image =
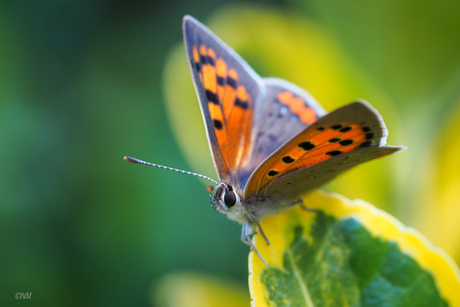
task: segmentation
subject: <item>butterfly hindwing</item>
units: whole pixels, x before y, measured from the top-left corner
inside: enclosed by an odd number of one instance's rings
[[[322,107],[316,102],[312,96],[302,89],[295,85],[285,80],[277,78],[263,78],[266,91],[266,95],[263,100],[263,103],[256,105],[254,112],[253,128],[252,130],[253,146],[251,150],[250,162],[247,166],[248,177],[257,168],[261,162],[281,146],[299,133],[326,113]]]
[[[263,194],[269,199],[280,201],[280,205],[287,205],[292,204],[297,197],[310,191],[319,188],[333,179],[338,175],[353,167],[365,162],[382,157],[387,155],[404,149],[404,147],[392,146],[381,146],[377,147],[373,146],[372,147],[360,148],[354,150],[332,158],[324,162],[316,164],[305,169],[299,168],[286,174],[271,182],[264,189]]]
[[[360,101],[345,106],[323,116],[269,156],[253,173],[249,179],[244,191],[244,197],[272,197],[279,200],[296,198],[300,193],[305,193],[326,183],[340,173],[360,163],[377,158],[402,149],[401,147],[382,146],[386,143],[387,130],[378,112],[365,102]]]
[[[201,108],[215,165],[220,179],[229,181],[236,186],[240,183],[239,171],[247,161],[251,144],[251,134],[254,107],[264,93],[264,87],[261,79],[249,66],[244,60],[203,25],[190,16],[185,16],[183,24],[185,46],[190,67]]]

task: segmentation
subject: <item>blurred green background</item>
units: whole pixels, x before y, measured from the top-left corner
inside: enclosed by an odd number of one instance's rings
[[[460,263],[460,165],[458,137],[460,130],[460,1],[322,1],[318,0],[256,1],[79,1],[19,0],[0,3],[0,238],[0,306],[13,305],[15,292],[33,292],[31,304],[42,306],[83,305],[166,305],[169,297],[180,295],[172,290],[170,274],[186,271],[223,278],[223,285],[234,285],[246,297],[248,247],[240,242],[240,226],[211,210],[203,182],[189,176],[126,163],[121,157],[130,155],[153,162],[202,173],[216,178],[183,49],[181,24],[183,15],[190,14],[205,23],[249,62],[260,75],[282,77],[306,88],[328,111],[359,98],[366,99],[382,113],[390,133],[389,144],[408,146],[408,151],[358,167],[325,187],[351,198],[360,198],[388,211],[407,225],[416,228]]]

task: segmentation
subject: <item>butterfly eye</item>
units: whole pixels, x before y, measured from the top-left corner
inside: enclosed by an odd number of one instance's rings
[[[235,192],[231,190],[230,190],[225,193],[224,200],[225,205],[229,208],[233,207],[236,203],[236,199],[237,200]]]

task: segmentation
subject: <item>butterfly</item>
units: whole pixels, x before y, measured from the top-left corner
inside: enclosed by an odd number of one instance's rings
[[[344,171],[356,165],[405,149],[403,146],[386,146],[387,129],[380,114],[365,101],[359,100],[328,113],[303,89],[285,80],[277,78],[262,78],[235,52],[199,21],[186,15],[183,19],[183,34],[187,57],[200,106],[215,167],[219,178],[218,182],[206,176],[142,161],[131,157],[124,157],[129,162],[145,164],[198,176],[212,181],[216,186],[209,189],[212,207],[229,218],[242,224],[241,240],[250,246],[258,255],[266,263],[252,242],[251,236],[257,228],[269,244],[259,222],[263,217],[276,214],[282,210],[301,203],[300,196],[323,185]]]

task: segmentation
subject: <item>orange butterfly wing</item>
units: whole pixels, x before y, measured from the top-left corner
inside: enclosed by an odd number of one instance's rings
[[[386,155],[404,148],[400,147],[384,146],[387,134],[386,128],[379,114],[369,105],[365,102],[356,102],[338,109],[322,117],[268,157],[253,173],[249,179],[244,191],[244,198],[259,197],[271,197],[277,200],[284,200],[291,201],[301,193],[305,193],[321,186],[342,172],[360,163]]]
[[[251,146],[251,132],[253,121],[254,105],[264,91],[261,79],[249,66],[249,65],[212,33],[200,23],[188,15],[184,20],[184,40],[191,71],[199,99],[202,112],[214,161],[220,180],[230,181],[234,185],[240,185],[240,179],[239,172],[247,162],[248,157]]]

